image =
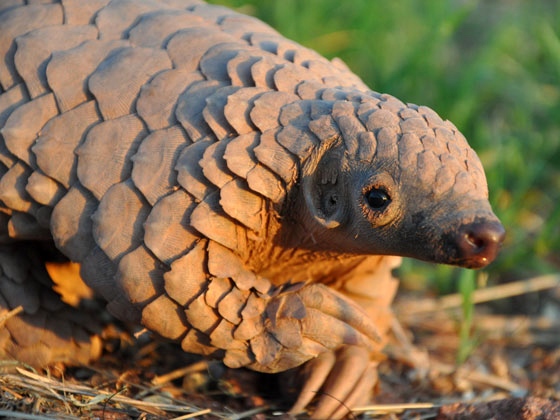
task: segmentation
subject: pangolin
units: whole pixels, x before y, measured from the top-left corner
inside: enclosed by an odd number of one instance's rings
[[[82,278],[115,317],[140,325],[158,336],[179,343],[184,351],[222,359],[225,365],[276,373],[308,363],[311,373],[292,412],[303,409],[322,385],[329,396],[318,401],[315,417],[340,417],[346,413],[339,400],[351,406],[367,399],[376,380],[374,354],[382,349],[391,319],[390,305],[397,283],[390,273],[402,256],[472,268],[484,267],[495,258],[505,231],[489,206],[485,176],[479,159],[458,130],[427,107],[404,103],[389,95],[372,91],[337,58],[331,61],[287,39],[257,19],[197,0],[5,0],[0,3],[0,201],[1,211],[0,356],[40,366],[54,362],[87,363],[99,353],[96,318],[61,301],[42,263],[50,259],[78,262]]]

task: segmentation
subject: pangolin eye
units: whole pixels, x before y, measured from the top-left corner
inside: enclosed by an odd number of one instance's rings
[[[391,199],[385,190],[381,189],[374,188],[365,193],[365,197],[369,206],[373,209],[378,210],[384,209],[391,201]]]

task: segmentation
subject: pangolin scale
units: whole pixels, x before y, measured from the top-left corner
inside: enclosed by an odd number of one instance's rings
[[[397,283],[390,273],[403,256],[475,268],[493,261],[504,231],[489,207],[483,166],[458,130],[427,107],[405,104],[390,95],[373,92],[339,60],[329,60],[285,38],[259,20],[195,0],[82,0],[40,1],[7,0],[0,3],[0,267],[0,357],[42,366],[54,362],[87,363],[99,354],[98,324],[88,313],[62,302],[43,266],[43,261],[64,259],[79,263],[81,277],[115,317],[141,325],[188,351],[222,359],[226,365],[276,373],[311,361],[322,373],[311,378],[294,408],[297,412],[309,403],[315,387],[330,386],[348,406],[368,398],[375,375],[369,353],[381,351],[391,319],[390,305]],[[341,417],[340,409],[325,402],[318,404],[316,417]],[[348,360],[357,361],[359,373],[349,374]],[[348,385],[336,388],[337,377]]]

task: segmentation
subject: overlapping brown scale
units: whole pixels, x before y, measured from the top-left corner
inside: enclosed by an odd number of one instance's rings
[[[96,125],[89,131],[84,142],[76,150],[78,157],[77,174],[81,183],[93,193],[96,198],[100,199],[111,186],[131,176],[132,166],[131,158],[135,153],[140,143],[146,134],[143,124],[139,118],[133,115],[128,115],[117,119],[106,121]]]
[[[291,185],[295,182],[298,175],[297,160],[281,146],[277,138],[279,130],[278,129],[266,130],[261,134],[259,144],[254,150],[255,155],[260,163],[264,165],[281,178],[287,185]]]
[[[130,180],[113,185],[105,194],[101,200],[97,209],[92,216],[93,224],[93,235],[97,244],[107,255],[113,261],[118,262],[124,255],[141,245],[143,240],[143,224],[151,208]]]
[[[145,246],[141,245],[122,256],[119,262],[115,280],[116,285],[121,288],[128,300],[135,305],[142,307],[149,302],[162,295],[164,290],[163,283],[164,265],[156,258],[149,251]]]
[[[145,222],[144,227],[145,232],[144,237],[145,245],[164,263],[169,264],[183,254],[195,244],[200,238],[196,232],[189,225],[190,214],[196,205],[192,197],[183,190],[179,189],[173,193],[163,198],[157,202],[151,211]]]
[[[380,101],[377,97],[368,95],[361,98],[359,102],[358,108],[356,114],[361,122],[365,125],[368,120],[369,116],[374,112],[380,109],[378,105]]]
[[[177,174],[174,169],[182,149],[192,143],[187,138],[183,130],[178,125],[170,128],[156,131],[150,134],[142,140],[136,153],[131,157],[132,163],[132,170],[131,177],[134,184],[141,192],[149,203],[153,206],[160,198],[176,190],[177,186]]]
[[[250,189],[269,199],[273,203],[274,203],[277,210],[281,207],[287,194],[285,186],[277,175],[262,165],[258,164],[247,172],[247,183]]]
[[[124,116],[134,112],[139,89],[158,72],[173,67],[165,51],[151,48],[130,47],[121,49],[106,58],[92,74],[88,80],[88,87],[96,99],[101,113],[106,120]]]
[[[443,164],[437,171],[435,175],[435,179],[431,182],[433,192],[436,197],[441,195],[453,188],[455,184],[455,175],[465,170],[463,165],[459,164],[459,162],[450,155],[444,155],[440,157]]]
[[[205,121],[211,129],[214,135],[217,140],[222,140],[233,134],[233,129],[224,115],[224,108],[227,102],[228,97],[241,88],[238,87],[230,86],[226,86],[216,90],[216,91],[206,98],[206,105],[202,113],[203,117]]]
[[[216,277],[210,277],[208,285],[204,295],[205,301],[207,305],[213,308],[217,308],[220,301],[232,290],[233,286],[232,282],[228,278]]]
[[[466,151],[466,162],[467,170],[474,184],[474,189],[481,189],[485,195],[488,195],[488,190],[485,173],[480,159],[476,152],[469,148]]]
[[[164,285],[166,293],[175,301],[184,307],[188,305],[196,298],[201,295],[207,289],[209,276],[207,269],[207,265],[206,240],[200,240],[182,256],[171,263],[171,269],[164,274]]]
[[[233,175],[230,171],[223,157],[228,143],[231,139],[227,138],[221,141],[216,142],[207,147],[198,163],[202,169],[202,172],[205,178],[217,187],[221,188],[233,179]]]
[[[12,113],[16,109],[24,104],[29,100],[26,89],[23,83],[14,86],[7,91],[0,94],[0,127],[4,127],[7,119]],[[8,168],[15,163],[15,158],[7,148],[2,134],[2,130],[0,130],[0,162]]]
[[[295,93],[297,92],[297,86],[304,81],[315,80],[321,81],[312,72],[305,68],[294,65],[290,63],[287,63],[275,71],[273,76],[274,84],[277,90],[282,92]]]
[[[92,234],[92,223],[91,216],[97,208],[98,202],[89,191],[78,184],[70,189],[66,194],[56,205],[53,211],[51,219],[51,229],[54,240],[58,248],[73,261],[83,261],[95,246],[95,244]]]
[[[355,103],[343,101],[336,101],[333,105],[332,117],[336,123],[337,126],[340,130],[346,149],[350,155],[355,155],[359,147],[358,140],[358,135],[367,130],[357,117],[357,107]]]
[[[272,53],[276,55],[280,58],[292,62],[293,62],[297,51],[305,48],[293,41],[273,33],[256,32],[250,36],[250,40],[251,44],[261,49]]]
[[[165,48],[169,38],[177,32],[192,27],[203,26],[205,20],[184,10],[162,10],[144,15],[139,18],[138,23],[128,32],[128,38],[133,45],[149,48]]]
[[[255,103],[268,89],[257,87],[249,87],[247,88],[242,88],[231,94],[227,98],[223,111],[225,118],[238,135],[249,133],[256,130],[251,114]],[[268,119],[274,123],[275,121],[274,114],[269,114]],[[277,120],[275,125],[278,125]],[[257,115],[257,120],[259,116]]]
[[[234,339],[233,332],[235,325],[226,319],[222,318],[220,322],[209,335],[211,344],[216,347],[227,350],[231,349],[235,349],[243,351],[247,350],[246,349],[246,344]]]
[[[335,122],[332,116],[328,115],[323,115],[318,118],[311,120],[309,123],[309,129],[316,137],[322,141],[327,141],[341,136],[338,126]],[[348,152],[353,153],[356,146],[355,144],[356,140],[355,138],[350,138],[347,140],[344,136],[343,139],[345,141]]]
[[[431,128],[435,128],[436,127],[441,126],[445,123],[442,119],[436,112],[429,108],[424,106],[419,106],[418,111],[423,117]]]
[[[119,291],[115,290],[114,285],[114,278],[117,268],[116,264],[108,258],[108,256],[96,244],[85,256],[80,262],[80,275],[88,286],[92,288],[110,301],[117,296]]]
[[[407,170],[405,171],[410,171],[410,168],[415,168],[417,165],[417,159],[419,154],[424,150],[424,146],[418,136],[411,133],[403,134],[399,141],[399,156],[398,158],[400,167]]]
[[[260,134],[256,133],[248,133],[237,137],[229,142],[223,155],[229,169],[235,174],[247,180],[247,183],[250,189],[269,199],[274,203],[281,204],[286,194],[285,187],[279,177],[270,170],[259,163],[254,153],[255,147],[259,144],[260,138]]]
[[[250,365],[256,360],[254,356],[248,347],[241,347],[237,348],[227,349],[223,358],[223,363],[227,366],[231,368],[238,368]]]
[[[248,173],[258,162],[254,154],[254,148],[259,144],[260,133],[252,132],[254,133],[243,134],[228,141],[223,156],[230,171],[239,176],[246,179]]]
[[[181,30],[172,36],[166,46],[166,50],[175,68],[184,68],[185,70],[194,71],[198,70],[202,58],[207,51],[215,45],[234,42],[236,40],[229,34],[219,31],[216,26],[210,25],[206,25],[196,18],[196,26]],[[223,71],[226,71],[225,66]],[[204,26],[198,26],[199,24]]]
[[[250,341],[250,348],[255,357],[256,361],[263,366],[272,366],[273,362],[278,358],[283,348],[282,344],[265,332],[254,337]]]
[[[230,80],[231,85],[236,86],[254,86],[255,84],[251,72],[252,66],[262,58],[260,54],[256,54],[253,52],[242,50],[234,57],[228,61],[226,66],[227,74]]]
[[[31,152],[31,148],[43,126],[52,118],[59,114],[53,94],[49,93],[32,100],[20,106],[11,113],[0,132],[4,138],[5,144],[9,151],[32,167],[36,167],[34,154]]]
[[[216,309],[206,303],[204,293],[192,301],[184,311],[186,315],[188,323],[202,333],[209,335],[217,326],[220,323],[221,319]]]
[[[18,161],[4,174],[0,180],[0,196],[2,197],[2,201],[7,207],[17,211],[26,212],[32,212],[36,210],[37,204],[32,201],[30,196],[25,190],[29,176],[31,175],[32,171],[29,167],[20,161]]]
[[[76,26],[66,25],[59,26],[50,26],[37,29],[17,38],[15,42],[17,46],[16,53],[14,59],[16,69],[18,73],[24,81],[28,90],[30,96],[34,98],[48,92],[47,78],[45,73],[47,64],[50,57],[53,52],[61,50],[66,50],[77,46],[88,40],[93,40],[97,38],[98,34],[96,27],[91,25]]]
[[[218,311],[222,317],[231,323],[237,325],[241,322],[242,318],[241,318],[240,314],[242,310],[245,306],[247,302],[250,292],[246,291],[243,291],[238,288],[234,287],[230,291],[218,304]]]
[[[191,215],[191,225],[199,232],[207,238],[213,240],[230,249],[244,249],[246,245],[246,233],[244,229],[225,215],[219,203],[219,195],[217,192],[208,195],[193,211]]]
[[[221,352],[210,344],[210,341],[208,336],[193,328],[194,329],[189,330],[186,335],[181,342],[181,348],[186,352],[194,353],[209,356],[218,357],[222,356]]]
[[[386,127],[379,130],[376,134],[376,158],[380,161],[390,161],[394,159],[398,158],[398,142],[399,136],[398,132],[391,128]]]
[[[21,79],[16,70],[13,59],[16,50],[14,40],[18,36],[26,33],[40,27],[52,25],[59,25],[63,23],[63,11],[60,4],[42,5],[30,5],[23,7],[17,7],[3,12],[0,16],[0,56],[4,58],[0,62],[0,83],[5,91],[19,82]]]
[[[252,101],[253,105],[250,111],[249,116],[250,120],[261,132],[278,127],[280,123],[279,120],[280,110],[286,105],[299,100],[298,96],[289,93],[273,91],[271,92],[267,92],[260,95]]]
[[[208,80],[226,81],[229,85],[231,82],[228,72],[227,64],[246,48],[248,48],[246,43],[235,40],[217,44],[210,47],[201,58],[199,66],[200,70]]]
[[[435,135],[431,135],[427,134],[420,137],[420,140],[425,149],[433,152],[438,156],[442,154],[448,153],[449,150],[447,146],[447,136],[443,137],[440,136],[436,138],[439,127],[434,130]]]
[[[100,39],[121,39],[126,38],[127,33],[137,21],[138,16],[170,8],[165,3],[152,1],[122,0],[110,2],[98,12],[95,19],[95,23],[99,30],[100,35]]]
[[[383,94],[379,96],[380,100],[378,106],[382,109],[384,109],[393,113],[398,114],[402,110],[407,107],[403,102],[392,96],[387,94]]]
[[[142,313],[142,324],[147,328],[158,333],[162,337],[172,340],[180,340],[189,328],[186,318],[180,306],[166,295],[162,294],[143,308]]]
[[[87,133],[91,127],[101,121],[94,101],[89,101],[50,120],[43,129],[31,149],[35,156],[37,165],[44,173],[68,188],[76,182],[76,171],[77,159],[74,151],[84,140]],[[58,157],[53,160],[53,156]]]
[[[208,139],[198,141],[182,149],[174,169],[177,171],[177,180],[180,185],[195,198],[201,201],[210,193],[215,191],[216,187],[208,181],[203,172],[199,162],[202,158],[207,148],[214,144],[213,140]]]
[[[214,133],[203,117],[203,111],[206,106],[206,99],[222,87],[227,86],[226,82],[208,81],[194,81],[179,97],[176,108],[175,115],[177,119],[185,130],[192,141],[196,142],[209,136],[214,136]]]
[[[114,287],[114,278],[117,270],[117,266],[99,246],[94,246],[80,262],[80,273],[86,284],[103,297],[109,302],[117,302],[112,304],[114,316],[122,315],[124,316],[128,314],[130,310],[129,304],[125,304],[126,301],[121,291]],[[120,309],[118,303],[122,303]],[[123,320],[128,318],[119,318]]]
[[[103,60],[108,56],[121,49],[129,46],[128,41],[120,40],[109,40],[107,41],[95,40],[93,41],[88,41],[74,48],[64,51],[58,51],[54,52],[47,66],[46,71],[47,82],[54,94],[61,113],[65,112],[91,99],[91,94],[88,89],[87,82],[89,77]]]
[[[417,163],[417,171],[418,179],[420,183],[425,185],[429,185],[435,181],[436,172],[440,168],[441,164],[438,156],[433,151],[429,149],[425,149],[424,151],[418,154]]]
[[[85,2],[82,0],[61,0],[64,12],[65,23],[69,25],[82,25],[93,24],[98,11],[108,4],[111,0],[89,0]]]
[[[324,85],[325,87],[322,91],[321,89],[320,98],[324,101],[344,101],[344,100],[357,102],[361,100],[364,96],[364,92],[357,90],[347,88],[339,87],[335,87]]]
[[[310,81],[304,81],[299,84],[296,88],[296,92],[298,99],[309,100],[314,100],[321,99],[322,95],[325,90],[334,90],[331,88],[327,88],[323,83],[316,80]],[[333,100],[331,99],[325,99],[328,100]]]
[[[419,116],[413,116],[415,117],[410,117],[402,120],[400,123],[401,133],[413,133],[419,135],[425,134],[428,130],[428,126],[426,121],[423,117]]]
[[[173,69],[164,71],[158,74],[141,88],[136,105],[136,109],[138,114],[143,120],[151,131],[166,128],[176,124],[178,121],[176,117],[176,110],[179,96],[191,85],[195,82],[204,80],[202,75],[198,72],[194,72],[184,69]]]
[[[288,125],[283,127],[278,133],[276,138],[279,144],[281,145],[294,155],[298,157],[301,161],[306,160],[312,153],[318,145],[317,139],[308,128],[300,127],[293,125]]]
[[[264,316],[266,305],[269,301],[262,297],[257,296],[255,293],[251,292],[247,298],[245,306],[241,309],[241,321],[234,331],[234,338],[238,340],[249,340],[256,336],[264,331]]]
[[[455,175],[455,182],[453,188],[454,194],[461,195],[468,195],[472,191],[476,190],[477,188],[469,172],[465,171],[461,171]]]
[[[254,231],[258,234],[263,232],[266,225],[267,219],[266,215],[267,207],[265,202],[262,197],[252,192],[248,187],[245,181],[237,178],[224,185],[220,190],[220,204],[223,210],[227,215],[236,220],[248,228]]]
[[[293,63],[306,68],[321,77],[325,77],[329,75],[337,75],[340,73],[338,68],[331,66],[328,60],[315,51],[295,43],[292,44],[294,52],[292,61]],[[325,71],[318,71],[321,67]],[[315,66],[319,67],[314,69]]]
[[[275,72],[282,68],[283,63],[273,56],[263,55],[261,59],[255,62],[251,67],[251,75],[253,82],[255,86],[260,87],[272,89],[276,89],[274,78]]]
[[[218,23],[224,18],[230,15],[237,15],[232,10],[224,6],[214,5],[209,5],[205,3],[201,3],[190,8],[191,11],[196,15],[201,17],[205,20],[212,23]]]
[[[54,180],[38,171],[36,171],[31,174],[25,187],[25,189],[33,200],[40,204],[53,207],[66,193],[66,189]]]
[[[376,132],[381,129],[385,128],[400,131],[400,119],[397,113],[391,111],[386,109],[377,109],[367,115],[367,119],[361,121],[366,125],[366,126],[369,131]]]
[[[255,33],[263,33],[280,36],[277,31],[259,19],[249,16],[236,13],[231,13],[217,20],[221,30],[232,35],[233,36],[240,39],[245,39]]]
[[[261,50],[268,52],[272,54],[277,55],[278,47],[278,38],[279,38],[277,34],[267,32],[255,31],[249,35],[248,39],[251,45],[256,47]]]

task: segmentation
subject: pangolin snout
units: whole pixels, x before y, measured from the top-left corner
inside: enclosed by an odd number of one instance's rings
[[[456,238],[456,243],[460,265],[470,268],[480,268],[485,266],[492,262],[496,257],[505,236],[505,230],[502,224],[497,221],[476,221],[472,223],[464,225],[459,229]]]

